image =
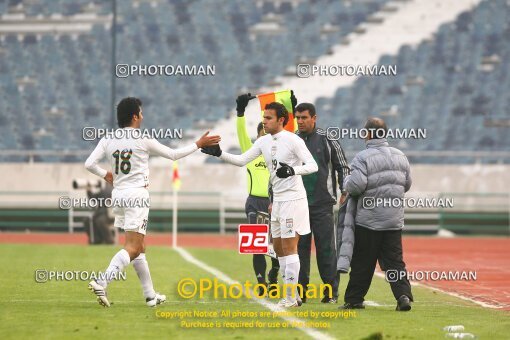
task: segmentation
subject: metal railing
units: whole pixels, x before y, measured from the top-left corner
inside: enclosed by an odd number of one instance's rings
[[[510,193],[412,193],[412,196],[423,197],[454,198],[454,208],[422,209],[406,209],[406,230],[412,232],[431,231],[458,227],[460,229],[483,233],[484,230],[505,230],[510,236]],[[76,209],[72,207],[65,212],[59,209],[59,196],[66,196],[80,198],[86,198],[85,191],[29,191],[7,192],[0,192],[0,227],[9,228],[9,221],[13,221],[13,228],[25,227],[29,229],[47,228],[54,223],[54,229],[65,228],[70,234],[86,226],[82,220],[91,217],[93,209]],[[221,234],[237,229],[237,224],[245,221],[244,206],[246,198],[244,194],[234,195],[217,192],[178,192],[178,201],[179,223],[183,229],[189,221],[197,218],[201,221],[192,223],[207,226],[206,230],[216,230]],[[161,230],[170,230],[173,192],[151,192],[151,211],[160,212],[159,225],[163,226]]]
[[[230,210],[244,211],[245,195],[227,195],[221,192],[178,192],[178,211],[187,210],[208,210],[217,211],[218,221],[217,219],[218,231],[223,235],[229,228],[228,221],[244,218],[244,213],[234,212]],[[81,199],[86,198],[86,194],[84,190],[78,191],[32,191],[0,192],[0,214],[6,216],[6,212],[18,209],[28,210],[33,209],[36,216],[38,210],[63,210],[59,208],[59,201],[60,197],[65,196],[75,199]],[[83,218],[90,218],[93,213],[93,209],[79,208],[71,206],[67,211],[68,232],[73,233],[75,229],[84,227]],[[166,192],[151,192],[151,209],[159,210],[172,211],[173,191]],[[22,220],[24,216],[29,222],[28,215],[15,217]]]
[[[440,229],[450,229],[453,227],[476,230],[493,229],[501,229],[506,227],[507,231],[507,235],[510,235],[510,192],[508,193],[441,193],[438,197],[447,198],[453,198],[455,203],[453,208],[449,209],[439,209],[439,225]],[[475,226],[471,225],[476,222]]]

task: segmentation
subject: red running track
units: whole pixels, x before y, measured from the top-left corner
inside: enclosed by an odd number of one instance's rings
[[[404,258],[408,271],[476,271],[476,281],[420,281],[421,284],[433,287],[449,293],[453,293],[473,300],[483,305],[510,310],[510,238],[481,237],[470,238],[404,237]],[[49,244],[76,244],[87,245],[87,236],[81,233],[70,234],[50,233],[0,233],[0,243]],[[193,247],[231,249],[237,249],[237,235],[233,234],[226,235],[210,234],[179,234],[178,245],[184,247]],[[146,239],[147,245],[171,245],[171,234],[149,234]],[[122,235],[119,242],[123,242]]]
[[[510,238],[478,237],[448,238],[405,237],[404,242],[404,259],[409,271],[476,271],[476,281],[421,281],[420,283],[437,288],[446,292],[453,293],[476,300],[478,302],[510,311]]]

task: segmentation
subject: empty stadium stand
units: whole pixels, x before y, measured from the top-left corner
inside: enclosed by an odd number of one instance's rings
[[[208,77],[165,77],[137,76],[116,79],[116,100],[128,95],[136,95],[144,100],[145,126],[149,128],[165,126],[188,129],[203,121],[211,125],[231,113],[236,95],[247,88],[260,88],[302,61],[314,60],[331,52],[332,46],[348,43],[346,37],[353,32],[363,33],[363,22],[376,23],[384,19],[373,15],[379,11],[390,12],[399,10],[387,0],[342,1],[324,0],[307,1],[293,0],[247,2],[239,0],[225,2],[220,6],[213,0],[186,1],[182,0],[139,0],[117,3],[116,64],[191,64],[216,65],[216,75]],[[361,77],[351,86],[338,88],[333,97],[322,97],[315,100],[323,127],[359,128],[368,115],[383,116],[392,128],[423,128],[427,130],[427,140],[404,140],[394,144],[405,151],[506,151],[510,145],[510,115],[508,108],[510,101],[510,6],[506,0],[483,1],[472,10],[461,13],[455,21],[441,25],[432,39],[426,39],[416,46],[403,45],[396,55],[383,55],[377,63],[398,65],[397,77]],[[0,3],[0,150],[34,150],[34,161],[57,162],[82,162],[78,151],[89,150],[96,144],[82,140],[82,129],[86,126],[109,128],[114,120],[111,104],[112,50],[111,27],[113,1],[64,0],[7,0]],[[473,157],[443,156],[430,157],[410,156],[412,162],[433,163],[472,163]],[[25,162],[29,156],[3,153],[0,158],[4,162]],[[346,139],[342,144],[351,153],[363,146],[359,140]],[[496,156],[481,159],[488,163],[508,162],[508,158]],[[46,154],[45,150],[58,150],[63,152]]]

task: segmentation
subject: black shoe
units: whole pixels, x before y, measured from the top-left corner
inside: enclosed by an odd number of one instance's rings
[[[333,297],[331,298],[328,296],[324,296],[322,300],[321,299],[321,303],[330,303],[332,304],[337,303],[337,298]]]
[[[333,295],[331,298],[329,294],[330,292],[330,290],[326,288],[325,288],[323,292],[323,297],[321,301],[321,303],[337,303],[337,300],[338,296]]]
[[[258,284],[262,284],[266,286],[266,289],[264,289],[264,287],[259,286],[258,291],[258,296],[261,297],[263,297],[267,294],[265,294],[268,289],[270,289],[267,284],[268,283],[260,283]]]
[[[354,304],[350,303],[346,303],[342,306],[338,308],[341,309],[365,309],[365,307],[363,303],[356,303]]]
[[[397,304],[396,311],[407,311],[411,310],[411,306],[409,297],[405,296],[407,295],[403,295],[397,300]]]
[[[267,288],[268,290],[268,296],[271,296],[271,293],[275,291],[278,291],[278,285],[276,284],[269,284]],[[273,296],[275,296],[278,294],[273,294]]]
[[[277,284],[278,282],[278,277],[279,269],[274,268],[270,268],[272,269],[268,272],[268,278],[269,284]]]

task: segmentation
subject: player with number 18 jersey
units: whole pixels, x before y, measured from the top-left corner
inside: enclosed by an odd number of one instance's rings
[[[117,133],[113,136],[107,136],[102,138],[95,149],[85,163],[86,168],[93,173],[101,177],[105,176],[107,171],[96,164],[106,155],[111,167],[113,176],[113,185],[112,198],[129,202],[144,202],[148,200],[149,172],[148,160],[150,155],[155,155],[174,160],[187,156],[198,149],[195,143],[179,149],[172,149],[165,146],[154,139],[148,138],[134,138],[140,134],[135,133],[133,127],[124,127],[122,133]],[[115,218],[115,227],[146,234],[146,229],[149,207],[115,207],[113,211]]]
[[[103,276],[90,282],[88,288],[95,294],[100,305],[107,307],[111,305],[107,296],[107,286],[126,266],[132,263],[142,286],[143,292],[147,306],[153,307],[166,301],[166,296],[155,291],[153,285],[145,252],[145,240],[149,210],[149,173],[148,160],[151,155],[161,156],[169,159],[176,160],[188,155],[202,147],[217,145],[220,140],[220,136],[208,136],[208,131],[192,145],[174,150],[160,144],[157,140],[145,137],[139,130],[143,119],[142,103],[140,99],[132,97],[128,97],[121,100],[117,107],[117,117],[119,128],[113,133],[102,138],[85,163],[85,167],[91,172],[113,185],[112,198],[114,202],[124,202],[120,206],[116,206],[112,209],[115,216],[115,227],[126,230],[124,247],[114,255]],[[106,157],[110,165],[110,170],[103,169],[97,163]]]

